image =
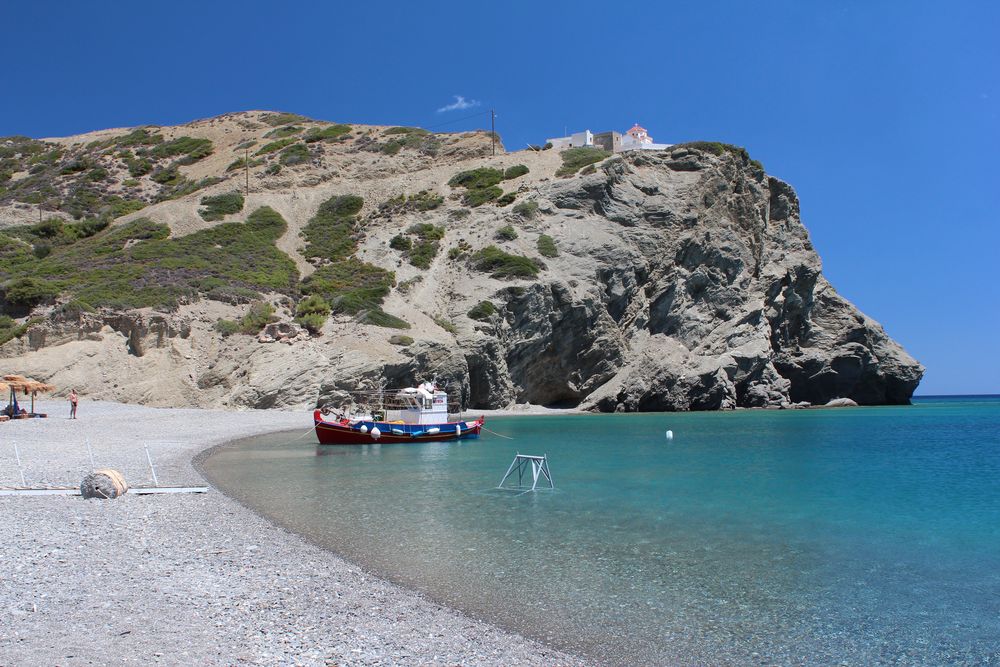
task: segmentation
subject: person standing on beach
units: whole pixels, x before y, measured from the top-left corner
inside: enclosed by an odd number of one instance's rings
[[[76,419],[77,406],[78,402],[78,396],[74,387],[69,395],[69,399],[71,407],[70,418],[72,419]]]

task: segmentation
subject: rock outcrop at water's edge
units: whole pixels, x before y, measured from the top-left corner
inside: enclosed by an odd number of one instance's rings
[[[411,323],[404,344],[389,342],[394,330],[362,323],[350,315],[335,315],[314,338],[294,328],[295,336],[270,336],[289,344],[262,344],[256,335],[220,335],[214,325],[219,318],[239,319],[246,306],[200,298],[169,312],[142,310],[59,313],[57,305],[35,311],[45,319],[0,348],[6,366],[100,398],[151,404],[248,407],[300,407],[343,402],[351,390],[410,384],[433,374],[472,408],[500,408],[523,402],[619,412],[821,405],[842,397],[862,405],[907,404],[924,371],[876,322],[860,312],[828,283],[799,215],[799,201],[791,186],[767,174],[743,152],[683,144],[665,151],[615,155],[570,178],[553,177],[561,159],[555,151],[507,153],[491,159],[473,149],[487,138],[463,135],[461,150],[432,157],[350,152],[339,144],[321,160],[285,170],[281,185],[261,181],[249,199],[282,213],[290,229],[277,245],[307,272],[298,233],[324,200],[335,194],[361,193],[365,200],[358,258],[395,272],[396,286],[385,301],[384,310]],[[455,172],[483,166],[506,167],[524,163],[531,173],[503,187],[538,209],[528,211],[490,204],[466,207],[462,190],[446,184]],[[440,225],[446,230],[429,268],[414,267],[388,245],[390,238],[417,223]],[[470,256],[493,243],[510,253],[534,258],[543,268],[536,277],[502,278],[477,269]],[[174,236],[192,232],[199,196],[153,205],[141,214],[172,225]],[[419,189],[439,194],[444,202],[436,208],[384,214],[384,201]],[[288,323],[294,315],[294,298],[273,294],[278,317]],[[554,239],[559,254],[541,258],[536,243],[542,233]],[[498,242],[493,235],[502,224],[516,227],[517,237]],[[469,309],[486,300],[496,311],[472,320]]]

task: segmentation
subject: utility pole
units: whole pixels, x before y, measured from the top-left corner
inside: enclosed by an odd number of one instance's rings
[[[249,159],[248,146],[245,150],[245,167],[246,189],[246,197],[249,198]]]
[[[496,141],[495,126],[495,119],[496,115],[495,113],[495,109],[491,109],[491,127],[492,149],[492,154],[494,157],[496,153],[495,150]]]

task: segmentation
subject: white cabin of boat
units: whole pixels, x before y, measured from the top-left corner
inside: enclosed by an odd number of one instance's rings
[[[387,409],[386,420],[391,421],[400,420],[407,424],[425,425],[430,424],[440,424],[448,422],[448,404],[447,393],[436,388],[433,384],[428,382],[415,388],[411,387],[400,390],[395,397],[401,404],[400,409]]]

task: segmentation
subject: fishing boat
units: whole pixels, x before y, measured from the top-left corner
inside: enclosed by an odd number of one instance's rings
[[[485,421],[484,417],[470,421],[461,420],[449,421],[448,394],[429,383],[389,392],[382,390],[378,393],[379,409],[361,413],[351,412],[336,413],[329,417],[318,409],[314,411],[315,432],[321,445],[348,445],[382,443],[411,443],[478,438]]]

